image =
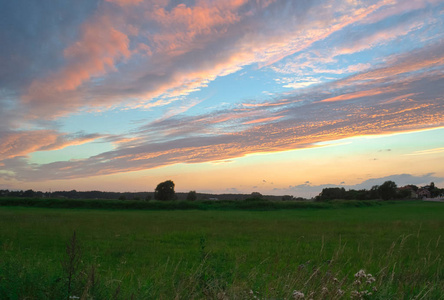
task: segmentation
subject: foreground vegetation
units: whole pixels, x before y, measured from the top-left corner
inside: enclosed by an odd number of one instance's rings
[[[388,204],[385,202],[376,200],[368,201],[344,200],[337,200],[325,202],[299,201],[272,201],[265,199],[252,198],[242,201],[231,200],[215,201],[210,200],[198,201],[168,201],[110,200],[68,199],[35,198],[0,197],[0,206],[23,206],[36,207],[59,208],[109,209],[114,209],[123,210],[127,209],[134,210],[240,210],[269,210],[292,209],[327,209],[345,207],[357,207],[381,205]]]
[[[351,299],[441,299],[444,294],[444,270],[442,261],[444,226],[444,207],[443,203],[405,202],[401,203],[352,208],[256,211],[240,210],[208,210],[138,211],[30,208],[5,206],[0,208],[0,299],[238,299]]]

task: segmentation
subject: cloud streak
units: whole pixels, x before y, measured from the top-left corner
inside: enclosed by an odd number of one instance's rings
[[[1,29],[0,39],[6,45],[0,57],[0,103],[4,109],[0,112],[1,138],[0,150],[1,176],[26,181],[79,178],[149,169],[180,163],[198,163],[231,159],[255,153],[319,147],[319,143],[361,135],[383,134],[439,127],[444,125],[444,36],[440,27],[442,16],[433,12],[444,9],[441,1],[404,1],[382,0],[373,2],[328,0],[319,1],[261,0],[197,1],[133,0],[106,0],[91,4],[81,1],[78,10],[71,15],[69,11],[58,9],[48,10],[48,23],[34,29],[21,23],[14,27],[13,34],[41,37],[49,45],[48,49],[39,49],[39,38],[29,38],[29,45],[21,46],[27,39],[14,36]],[[86,133],[62,129],[61,125],[69,117],[92,111],[102,114],[132,110],[147,112],[136,125],[114,134],[102,134],[92,129]],[[83,159],[73,159],[37,165],[28,158],[34,151],[47,151],[93,142],[112,143],[115,149]],[[234,100],[218,98],[217,103],[211,102],[210,90],[226,78],[246,82],[245,87],[255,89],[256,95],[267,92],[273,95],[267,98],[247,94]],[[18,72],[10,61],[29,61],[29,66],[18,64]],[[230,92],[231,85],[220,87],[223,94]],[[67,22],[57,21],[56,15],[61,12]],[[15,13],[20,10],[8,3],[8,9]],[[123,118],[116,117],[116,122],[126,123]],[[414,152],[421,156],[429,152]],[[41,15],[39,8],[32,8]]]
[[[0,160],[11,159],[11,158],[25,156],[32,152],[39,151],[59,150],[69,146],[85,144],[103,137],[97,134],[61,134],[53,130],[31,130],[29,131],[14,131],[0,132],[0,137],[2,142],[0,146]]]

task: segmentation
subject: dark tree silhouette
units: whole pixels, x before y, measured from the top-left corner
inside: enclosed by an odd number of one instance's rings
[[[251,198],[258,199],[262,199],[263,195],[261,193],[257,192],[252,192],[250,196]]]
[[[189,201],[193,201],[197,200],[197,196],[196,191],[190,191],[187,195],[187,196],[186,200]]]
[[[175,185],[173,181],[169,180],[166,181],[158,184],[155,190],[154,199],[164,201],[175,200],[175,193],[174,189]]]
[[[324,188],[321,193],[320,196],[320,200],[326,200],[341,199],[345,199],[347,193],[343,187],[339,188],[340,187],[335,187],[331,188]]]
[[[289,201],[294,200],[294,197],[291,195],[286,195],[282,196],[281,200],[284,201]]]
[[[387,200],[395,198],[397,193],[397,186],[395,182],[391,181],[385,181],[380,187],[379,185],[378,192],[379,196],[384,200]]]

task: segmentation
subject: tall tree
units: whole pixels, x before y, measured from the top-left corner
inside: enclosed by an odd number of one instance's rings
[[[154,198],[157,200],[166,201],[175,200],[175,193],[174,189],[175,185],[173,181],[169,180],[166,181],[158,184],[155,190]]]
[[[384,200],[394,199],[397,193],[397,186],[395,182],[391,181],[385,181],[380,187],[379,185],[378,192],[379,196]]]

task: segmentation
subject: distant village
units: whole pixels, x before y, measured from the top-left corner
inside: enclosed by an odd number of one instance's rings
[[[440,189],[435,187],[433,182],[432,181],[431,185],[427,185],[422,187],[418,187],[414,185],[409,185],[402,187],[401,186],[398,190],[402,192],[402,191],[406,191],[410,192],[410,198],[428,200],[444,200],[444,193],[443,189]]]
[[[392,181],[387,181],[380,185],[374,185],[371,189],[353,190],[355,189],[346,190],[342,187],[324,188],[320,194],[314,199],[321,201],[337,199],[354,200],[372,200],[379,199],[386,200],[421,199],[427,201],[444,201],[444,189],[439,188],[432,182],[428,185],[419,187],[412,184],[400,187],[397,187],[396,183]]]

